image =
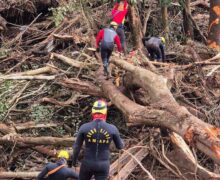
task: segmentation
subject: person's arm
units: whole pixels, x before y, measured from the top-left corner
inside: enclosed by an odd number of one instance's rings
[[[127,15],[128,11],[128,3],[126,2],[125,1],[124,10],[121,12],[124,17]]]
[[[116,147],[116,148],[120,150],[121,149],[123,149],[124,145],[124,144],[120,136],[120,134],[117,128],[115,126],[115,132],[113,136],[113,140]]]
[[[80,150],[84,140],[84,136],[82,132],[82,130],[80,127],[76,141],[73,147],[73,159],[72,163],[74,167],[75,166],[77,161]]]
[[[163,44],[160,44],[159,46],[161,51],[162,57],[163,62],[165,59],[165,51],[164,53],[165,49],[165,48]]]
[[[114,39],[115,44],[117,44],[118,51],[120,52],[121,50],[121,44],[120,39],[118,35],[116,35]]]
[[[116,12],[117,12],[117,10],[119,3],[116,3],[112,10],[112,19],[114,17]]]
[[[45,166],[42,171],[41,171],[37,177],[37,180],[43,180],[44,178],[47,174],[49,172],[47,166]]]
[[[99,48],[99,43],[103,38],[104,34],[104,30],[100,30],[96,38],[96,48]]]
[[[78,173],[74,172],[73,169],[69,168],[68,168],[67,172],[68,170],[68,178],[70,178],[70,177],[77,180],[79,179],[79,177]]]

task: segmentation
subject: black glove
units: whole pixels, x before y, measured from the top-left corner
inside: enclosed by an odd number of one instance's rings
[[[96,52],[100,52],[100,48],[98,48],[100,47],[96,48]]]

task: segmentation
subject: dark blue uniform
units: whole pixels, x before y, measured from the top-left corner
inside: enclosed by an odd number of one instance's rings
[[[47,179],[50,180],[67,180],[67,178],[71,178],[78,179],[78,174],[73,171],[73,169],[66,167],[64,167],[60,169],[56,172],[50,175],[49,175]],[[39,175],[38,174],[37,180],[43,180],[44,178],[47,174],[49,172],[54,169],[63,164],[65,164],[65,160],[64,159],[60,159],[58,162],[54,163],[48,163],[44,168]]]
[[[143,42],[149,53],[151,57],[151,59],[155,59],[155,57],[156,55],[156,59],[159,61],[161,61],[161,58],[163,62],[165,58],[164,47],[164,46],[160,38],[154,37],[152,37],[147,40],[147,38],[143,38]]]
[[[77,159],[82,145],[85,140],[85,151],[84,158],[81,165],[79,179],[82,180],[90,180],[93,175],[94,175],[96,180],[106,180],[108,179],[110,163],[109,160],[110,155],[109,148],[111,142],[113,141],[115,144],[117,149],[122,149],[123,147],[123,143],[121,138],[120,137],[118,129],[115,126],[105,122],[105,121],[100,120],[96,120],[85,124],[80,127],[76,142],[75,143],[73,149],[74,147],[73,158],[73,164],[76,164]]]

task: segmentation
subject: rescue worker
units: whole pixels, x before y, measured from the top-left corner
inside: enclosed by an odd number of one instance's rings
[[[67,180],[69,178],[78,179],[78,174],[73,171],[73,169],[67,167],[66,165],[70,155],[69,154],[67,151],[63,150],[61,150],[58,154],[58,161],[55,163],[48,163],[44,168],[39,175],[38,174],[37,180],[41,180],[45,179],[46,176],[48,176],[47,180]]]
[[[125,39],[124,26],[125,16],[127,15],[128,9],[128,4],[127,0],[118,0],[114,7],[112,11],[111,16],[112,21],[116,22],[118,25],[118,27],[116,31],[120,38],[122,49],[125,55],[126,55],[126,43]]]
[[[79,180],[90,180],[94,174],[95,180],[107,180],[109,175],[110,162],[109,160],[110,156],[109,147],[112,141],[113,141],[117,149],[123,149],[123,143],[120,137],[118,129],[113,125],[106,122],[107,112],[107,103],[103,100],[99,100],[94,103],[92,109],[92,122],[86,123],[80,127],[76,141],[73,147],[73,165],[76,166],[76,162],[82,145],[85,140],[85,147],[84,158],[81,164],[79,176]]]
[[[109,77],[109,73],[110,73],[108,68],[109,64],[109,59],[111,55],[114,48],[114,43],[117,44],[118,51],[120,52],[121,50],[121,45],[119,37],[115,31],[117,28],[117,23],[115,22],[111,22],[109,28],[105,28],[99,31],[99,32],[96,38],[96,44],[97,52],[99,52],[100,47],[101,49],[101,56],[104,68],[104,75],[107,76],[107,80]]]
[[[142,39],[144,45],[147,49],[149,53],[152,60],[157,59],[157,61],[161,61],[164,62],[165,60],[165,38],[163,37],[156,37],[146,38],[146,37]]]

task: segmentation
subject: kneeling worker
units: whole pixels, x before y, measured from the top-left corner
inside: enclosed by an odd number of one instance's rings
[[[110,143],[113,141],[117,149],[123,149],[123,143],[118,130],[115,126],[106,122],[107,112],[107,104],[104,100],[99,100],[94,103],[92,110],[92,122],[86,123],[80,127],[76,141],[73,147],[74,151],[73,152],[73,165],[75,166],[81,147],[85,140],[85,149],[84,158],[81,164],[79,178],[81,180],[90,180],[94,174],[95,180],[107,180],[109,175],[110,162],[109,158],[110,154],[109,149]]]
[[[108,77],[106,78],[109,78],[109,72],[108,68],[109,64],[109,59],[111,55],[114,48],[114,42],[115,44],[116,42],[119,53],[121,50],[121,46],[120,39],[116,32],[116,31],[118,24],[114,22],[111,22],[109,28],[105,28],[99,31],[99,32],[96,38],[96,44],[97,52],[99,52],[99,44],[101,41],[100,49],[101,47],[101,56],[104,68],[104,75]]]
[[[165,60],[165,52],[164,54],[165,48],[165,38],[163,37],[158,37],[160,38],[154,37],[150,37],[152,38],[143,38],[142,40],[144,45],[147,49],[149,53],[152,60],[157,59],[157,61],[161,61],[164,62]]]
[[[61,150],[58,154],[58,161],[55,163],[48,163],[44,168],[39,175],[38,174],[37,180],[41,180],[45,179],[46,176],[48,176],[47,180],[67,180],[69,178],[78,179],[78,174],[73,171],[73,169],[67,167],[66,165],[69,158],[69,153],[67,151],[63,150]]]

